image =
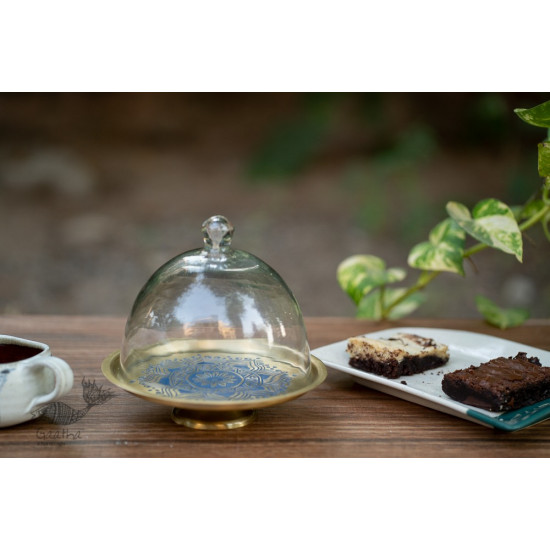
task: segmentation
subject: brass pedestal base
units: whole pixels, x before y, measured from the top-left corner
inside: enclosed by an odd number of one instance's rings
[[[194,429],[203,430],[226,430],[244,427],[254,421],[257,414],[255,410],[217,411],[205,411],[174,408],[171,416],[172,420],[178,424]]]

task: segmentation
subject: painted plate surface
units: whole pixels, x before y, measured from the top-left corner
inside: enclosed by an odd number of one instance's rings
[[[300,376],[290,373],[269,362],[255,357],[236,356],[232,354],[218,355],[200,353],[176,359],[169,359],[153,362],[135,378],[129,379],[124,373],[120,363],[120,352],[115,352],[105,359],[102,365],[102,372],[109,381],[130,393],[156,403],[182,408],[198,410],[237,410],[262,408],[284,402],[296,398],[319,385],[326,378],[326,368],[319,359],[312,357],[310,374]]]
[[[514,356],[521,351],[525,352],[530,356],[537,356],[544,366],[550,366],[550,352],[515,342],[491,336],[464,331],[414,327],[400,327],[371,333],[364,335],[372,338],[387,337],[399,332],[407,332],[434,339],[440,343],[448,345],[450,358],[446,365],[414,375],[391,379],[357,370],[349,365],[349,356],[346,352],[347,340],[342,341],[315,349],[311,352],[328,366],[351,375],[361,384],[397,397],[490,427],[511,431],[522,429],[550,418],[550,399],[513,411],[501,413],[488,411],[454,401],[443,392],[441,385],[444,374],[484,362],[500,356]]]

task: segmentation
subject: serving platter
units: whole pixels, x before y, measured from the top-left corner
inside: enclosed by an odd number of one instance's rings
[[[489,427],[507,431],[519,430],[543,421],[550,417],[550,399],[516,410],[502,413],[488,411],[454,401],[443,392],[441,385],[444,374],[473,365],[476,366],[491,359],[501,356],[514,356],[519,352],[525,352],[530,356],[537,356],[544,366],[550,366],[550,352],[512,341],[492,336],[465,331],[444,329],[413,327],[400,327],[364,334],[370,338],[388,337],[400,332],[411,333],[430,338],[448,346],[450,358],[446,365],[414,375],[391,379],[359,370],[348,365],[349,357],[346,351],[347,339],[315,349],[311,352],[327,366],[350,375],[360,384],[415,403]]]

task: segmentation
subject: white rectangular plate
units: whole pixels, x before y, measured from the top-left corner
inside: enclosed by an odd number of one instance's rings
[[[490,427],[513,431],[533,425],[550,417],[550,399],[513,411],[503,413],[491,412],[479,408],[468,406],[453,400],[445,394],[441,388],[442,379],[445,373],[477,365],[500,356],[514,356],[519,352],[526,352],[528,356],[537,356],[544,366],[550,366],[550,352],[508,340],[471,332],[443,329],[412,327],[400,327],[371,333],[364,335],[372,338],[387,337],[399,332],[410,333],[430,338],[449,347],[449,360],[446,365],[414,375],[391,379],[359,370],[349,365],[349,356],[346,351],[347,340],[314,349],[311,353],[321,360],[327,366],[351,375],[361,384],[388,394]]]

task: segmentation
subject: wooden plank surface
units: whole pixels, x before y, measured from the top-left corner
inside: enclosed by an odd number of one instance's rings
[[[75,371],[75,383],[71,392],[59,400],[74,410],[83,410],[82,419],[65,426],[43,419],[0,430],[0,457],[550,457],[550,420],[515,433],[500,432],[363,387],[342,373],[329,369],[327,380],[315,390],[293,401],[259,411],[257,420],[245,428],[216,432],[194,430],[179,426],[171,421],[169,408],[139,399],[110,384],[101,374],[101,362],[110,353],[120,348],[124,327],[124,319],[107,317],[21,316],[0,316],[0,333],[38,340],[49,344],[54,355],[64,358]],[[410,320],[399,323],[375,323],[344,318],[308,318],[306,322],[311,348],[338,341],[353,335],[394,326],[418,326],[468,330],[503,337],[550,351],[550,320],[531,320],[521,327],[503,332],[473,320]],[[110,390],[114,396],[104,403],[87,409],[82,393],[84,380]]]

